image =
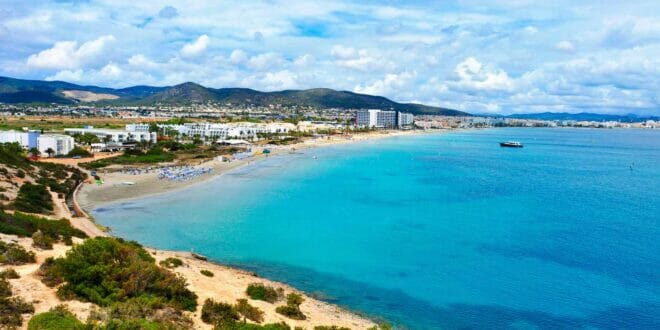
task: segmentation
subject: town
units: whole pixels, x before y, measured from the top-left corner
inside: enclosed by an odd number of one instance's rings
[[[86,125],[46,131],[23,127],[0,131],[0,143],[18,143],[32,154],[51,157],[81,157],[86,155],[79,147],[89,152],[113,152],[153,145],[164,139],[178,141],[198,141],[207,145],[216,144],[228,145],[247,144],[260,141],[298,141],[291,136],[318,136],[382,130],[422,130],[503,127],[572,127],[595,128],[660,128],[660,122],[649,120],[638,122],[517,119],[503,117],[415,115],[406,112],[375,109],[357,109],[353,110],[288,107],[273,105],[266,107],[241,107],[221,106],[216,104],[183,106],[143,106],[137,107],[62,105],[40,106],[21,106],[0,104],[0,120],[15,118],[37,118],[53,116],[83,120],[87,118],[111,118],[120,119],[127,122],[123,127],[97,127]]]

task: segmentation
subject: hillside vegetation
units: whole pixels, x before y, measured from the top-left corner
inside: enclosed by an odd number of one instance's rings
[[[47,81],[25,80],[4,77],[0,77],[0,102],[9,103],[47,103],[66,104],[77,103],[78,99],[67,97],[73,93],[88,92],[106,95],[105,99],[94,103],[100,104],[121,105],[152,105],[156,104],[167,105],[182,105],[197,104],[213,102],[222,104],[264,106],[279,104],[284,106],[309,107],[323,109],[329,108],[346,109],[375,109],[404,111],[419,114],[454,115],[466,115],[466,113],[455,110],[418,104],[408,104],[395,102],[383,97],[322,88],[303,90],[290,90],[270,92],[263,92],[245,88],[226,88],[216,89],[206,87],[190,82],[168,87],[137,86],[121,89],[116,89],[93,86],[82,86],[59,81]]]

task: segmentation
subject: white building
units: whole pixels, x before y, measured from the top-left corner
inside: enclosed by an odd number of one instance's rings
[[[149,132],[150,128],[150,125],[148,124],[143,123],[140,123],[136,124],[126,124],[125,126],[125,130],[131,132]]]
[[[414,118],[413,114],[409,113],[398,112],[397,122],[397,126],[400,127],[407,127],[412,126],[414,122]]]
[[[186,123],[181,125],[161,124],[159,126],[163,133],[171,136],[172,130],[177,131],[179,135],[190,137],[196,137],[204,139],[222,140],[234,138],[247,139],[256,139],[260,133],[281,134],[287,133],[296,129],[296,126],[290,123],[226,123],[228,124],[219,123],[197,122],[199,123]]]
[[[368,110],[361,110],[357,112],[356,119],[356,125],[359,126],[373,128],[393,128],[397,126],[397,121],[398,117],[396,111],[387,111],[375,109]]]
[[[134,131],[111,129],[97,129],[90,126],[83,128],[64,128],[65,133],[69,135],[86,134],[91,134],[97,136],[101,141],[106,142],[122,143],[127,142],[142,142],[157,143],[157,132],[142,131]]]
[[[40,134],[40,131],[16,131],[13,130],[9,131],[0,131],[0,143],[19,143],[25,150],[32,148],[37,147],[37,140]]]
[[[50,149],[55,152],[49,156],[63,156],[68,154],[74,147],[74,141],[73,137],[67,135],[57,134],[43,134],[38,136],[37,143],[37,147],[42,155],[48,155],[48,150]]]

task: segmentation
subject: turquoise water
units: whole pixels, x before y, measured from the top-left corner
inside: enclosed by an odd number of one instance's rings
[[[659,329],[660,321],[660,131],[637,130],[546,129],[494,129],[394,138],[308,150],[302,155],[275,156],[183,191],[100,207],[92,214],[119,236],[164,249],[193,250],[215,260],[253,270],[263,276],[289,283],[324,299],[412,329],[460,328],[507,329],[599,328],[604,329]],[[516,138],[526,145],[523,149],[500,148],[497,142]]]

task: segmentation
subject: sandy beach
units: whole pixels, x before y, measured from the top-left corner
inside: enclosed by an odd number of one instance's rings
[[[423,131],[393,131],[391,132],[377,132],[358,134],[347,136],[335,136],[313,139],[308,139],[300,143],[284,146],[268,146],[267,149],[271,150],[271,154],[261,154],[242,160],[236,160],[229,162],[214,160],[203,163],[196,167],[209,167],[213,169],[211,173],[198,176],[187,181],[176,181],[158,180],[157,170],[149,173],[135,175],[121,172],[106,172],[99,169],[98,174],[104,182],[102,185],[90,184],[83,185],[76,197],[79,205],[87,211],[105,204],[153,195],[181,189],[204,182],[235,169],[265,158],[280,154],[286,154],[292,151],[302,152],[306,149],[338,144],[351,143],[390,137],[423,134]],[[133,183],[128,186],[127,182]]]

